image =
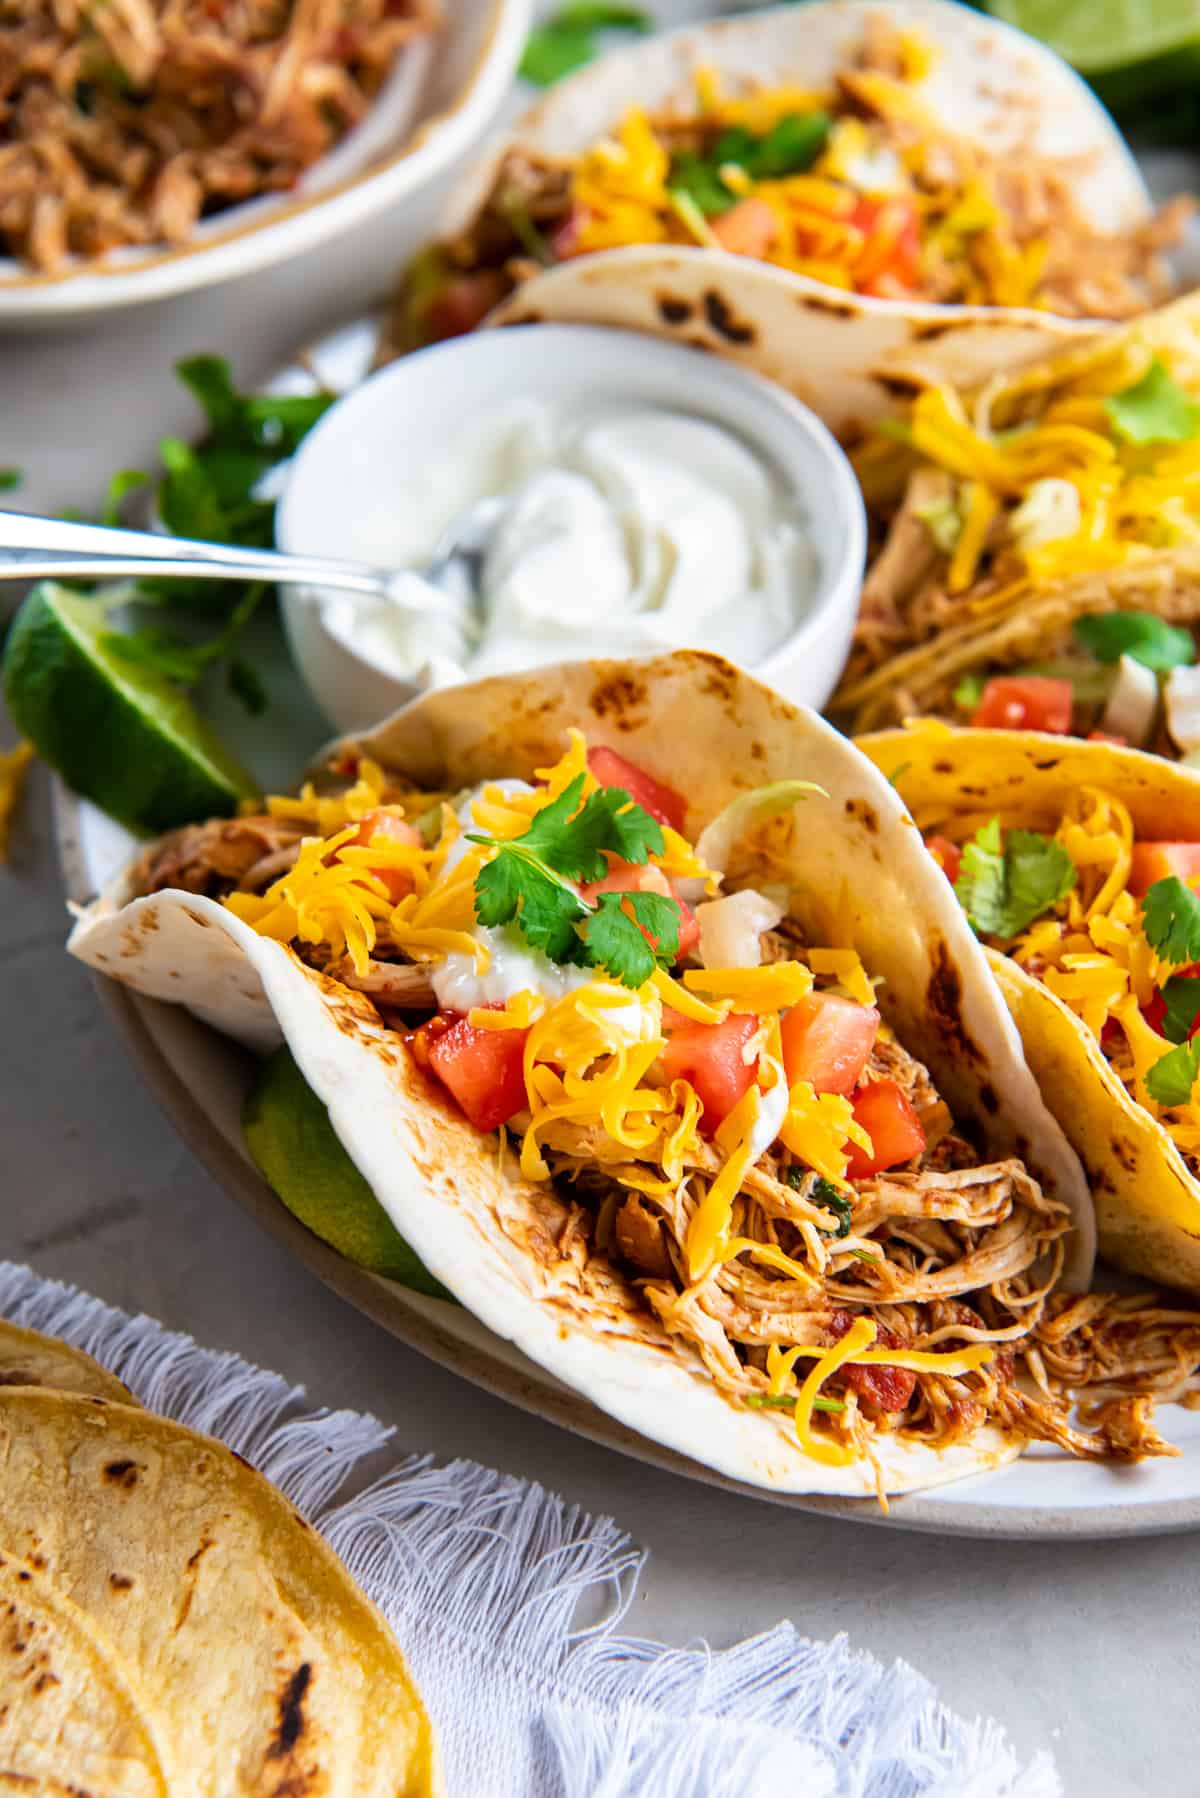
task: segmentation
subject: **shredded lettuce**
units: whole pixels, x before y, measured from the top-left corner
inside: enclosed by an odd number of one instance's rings
[[[773,817],[789,810],[797,803],[812,794],[825,795],[823,789],[811,781],[789,780],[766,785],[740,796],[725,807],[701,834],[695,845],[697,856],[705,865],[719,872],[723,870],[737,841],[751,829]]]

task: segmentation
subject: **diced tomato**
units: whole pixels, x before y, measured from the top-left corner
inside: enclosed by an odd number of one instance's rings
[[[699,926],[693,911],[677,894],[667,877],[659,867],[650,864],[638,865],[610,857],[610,872],[604,879],[583,884],[579,892],[586,903],[593,903],[597,895],[606,892],[643,892],[654,893],[674,900],[680,912],[678,959],[693,952],[699,941]],[[657,949],[658,939],[643,928],[643,933],[652,948]]]
[[[1067,734],[1071,730],[1074,696],[1071,681],[1042,676],[992,677],[987,681],[979,704],[970,722],[976,727],[1020,729],[1056,734]]]
[[[911,291],[920,273],[920,231],[916,208],[908,198],[892,196],[873,198],[862,196],[857,202],[848,222],[865,234],[866,242],[854,270],[855,284],[859,291],[879,297],[897,297],[897,292]]]
[[[416,1032],[411,1044],[416,1059],[442,1081],[471,1123],[481,1131],[493,1131],[528,1104],[523,1071],[523,1052],[528,1031],[519,1029],[485,1030],[472,1025],[464,1013],[445,1013],[434,1018]]]
[[[580,233],[588,217],[588,209],[576,202],[571,207],[563,220],[552,233],[549,240],[550,250],[555,261],[565,260],[578,253]]]
[[[746,1047],[761,1023],[756,1015],[732,1013],[716,1026],[685,1020],[674,1021],[661,1058],[667,1080],[684,1079],[694,1088],[702,1104],[701,1130],[710,1137],[755,1082],[758,1060],[748,1063],[743,1059]]]
[[[1171,841],[1144,841],[1134,843],[1128,889],[1139,898],[1157,881],[1174,876],[1188,885],[1200,875],[1200,843]]]
[[[711,229],[720,246],[729,252],[761,259],[765,257],[778,231],[778,221],[769,204],[760,198],[750,196],[739,201],[724,213],[710,220]]]
[[[781,1020],[781,1034],[784,1064],[789,1087],[801,1081],[808,1081],[818,1093],[850,1094],[857,1086],[873,1048],[879,1025],[879,1010],[833,993],[811,992],[789,1009]]]
[[[587,758],[589,770],[601,786],[622,788],[629,793],[632,799],[660,823],[682,833],[687,809],[687,801],[671,788],[660,782],[612,749],[602,746],[595,746],[589,749]]]
[[[897,1083],[887,1078],[866,1084],[854,1095],[852,1103],[855,1122],[861,1125],[872,1140],[872,1153],[868,1154],[856,1144],[849,1144],[847,1174],[850,1179],[862,1179],[909,1161],[924,1151],[926,1144],[924,1131],[914,1107]]]
[[[402,843],[415,848],[422,848],[422,839],[415,827],[403,819],[384,811],[374,811],[365,815],[355,836],[347,842],[347,847],[357,845],[368,846],[376,838]],[[413,890],[414,882],[409,870],[392,867],[381,867],[370,871],[384,884],[392,903],[396,904]]]
[[[879,1364],[862,1366],[847,1364],[840,1371],[847,1385],[881,1410],[898,1413],[907,1407],[915,1391],[917,1377],[914,1370]],[[854,1321],[850,1313],[839,1309],[833,1312],[829,1321],[829,1332],[834,1341],[841,1340]],[[879,1330],[871,1347],[900,1348],[904,1346],[901,1338],[889,1331]]]
[[[961,865],[962,853],[961,847],[940,835],[935,834],[925,839],[927,847],[940,863],[952,886],[957,880]]]
[[[503,275],[497,270],[486,270],[476,273],[450,277],[432,298],[424,315],[427,332],[432,341],[440,341],[473,331],[505,295],[507,284]]]

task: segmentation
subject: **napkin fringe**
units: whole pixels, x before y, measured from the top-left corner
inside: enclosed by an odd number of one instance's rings
[[[529,1769],[526,1790],[568,1798],[880,1798],[1059,1798],[1061,1787],[1050,1756],[1039,1754],[1024,1769],[994,1722],[963,1722],[941,1705],[928,1681],[901,1662],[888,1669],[841,1638],[814,1644],[787,1623],[728,1650],[674,1649],[621,1634],[645,1557],[610,1518],[594,1518],[538,1487],[465,1460],[437,1466],[429,1456],[410,1457],[335,1506],[337,1494],[394,1433],[370,1416],[346,1410],[297,1413],[305,1390],[230,1353],[207,1350],[145,1315],[133,1317],[12,1263],[0,1263],[0,1315],[81,1346],[124,1381],[147,1406],[221,1439],[259,1467],[320,1530],[396,1628],[426,1692],[459,1697],[456,1750],[461,1798],[498,1791],[481,1767],[497,1735],[495,1709],[516,1717],[534,1691],[540,1716],[531,1745],[510,1750]]]

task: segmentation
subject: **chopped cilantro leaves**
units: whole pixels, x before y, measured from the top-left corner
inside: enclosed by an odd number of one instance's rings
[[[969,673],[960,679],[953,692],[954,705],[964,712],[973,714],[981,704],[986,683],[985,677],[978,673]]]
[[[811,1202],[831,1212],[837,1223],[824,1232],[840,1240],[849,1235],[852,1225],[852,1204],[849,1196],[825,1178],[818,1175],[807,1195]],[[809,1177],[809,1171],[798,1164],[792,1164],[785,1174],[785,1182],[795,1190],[801,1190]]]
[[[1200,977],[1177,975],[1169,977],[1161,990],[1165,1008],[1161,1026],[1162,1033],[1168,1041],[1177,1044],[1187,1042],[1200,1014]]]
[[[651,19],[640,8],[594,0],[574,0],[534,28],[529,34],[519,67],[519,76],[536,86],[549,86],[567,74],[591,61],[599,50],[598,33],[609,30],[645,33],[651,29]]]
[[[1146,1090],[1155,1102],[1165,1107],[1178,1107],[1188,1103],[1200,1069],[1200,1037],[1174,1048],[1152,1065],[1146,1075]]]
[[[955,890],[973,926],[982,934],[1008,939],[1018,934],[1039,917],[1051,909],[1076,886],[1076,869],[1065,849],[1057,841],[1034,832],[1017,829],[1002,833],[998,818],[983,826],[964,848]]]
[[[823,112],[787,114],[768,131],[759,135],[739,125],[722,132],[706,155],[684,150],[672,158],[667,184],[673,193],[686,195],[705,216],[719,215],[735,205],[740,195],[724,181],[723,169],[737,167],[752,181],[777,179],[809,169],[826,147],[832,120]]]
[[[1076,640],[1101,663],[1114,665],[1124,653],[1158,674],[1175,667],[1193,664],[1197,658],[1196,644],[1190,631],[1171,625],[1155,614],[1132,611],[1104,613],[1076,619],[1073,628]]]
[[[1170,876],[1151,884],[1142,900],[1143,931],[1150,945],[1162,959],[1178,967],[1200,959],[1200,898],[1176,876]]]

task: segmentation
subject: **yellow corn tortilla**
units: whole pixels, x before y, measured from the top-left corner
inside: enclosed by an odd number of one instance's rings
[[[1200,1185],[1162,1125],[1132,1099],[1081,1020],[1046,987],[1006,957],[988,950],[992,969],[1020,1032],[1026,1057],[1043,1095],[1083,1163],[1095,1203],[1099,1253],[1114,1266],[1200,1294]],[[1003,824],[1045,832],[1055,830],[1066,801],[1084,784],[1110,792],[1129,809],[1137,836],[1152,840],[1200,840],[1200,775],[1147,753],[1114,745],[1026,732],[963,729],[929,722],[860,738],[859,745],[893,780],[923,832],[934,833],[962,814],[998,816]]]
[[[126,1386],[90,1356],[60,1340],[0,1319],[0,1389],[11,1386],[31,1386],[46,1387],[132,1405],[137,1402]]]
[[[424,1266],[493,1331],[633,1429],[728,1476],[773,1491],[875,1496],[944,1482],[1012,1459],[1020,1444],[992,1428],[941,1451],[902,1435],[881,1437],[872,1465],[825,1466],[803,1455],[788,1418],[727,1403],[695,1351],[656,1322],[624,1273],[597,1255],[582,1266],[552,1250],[563,1204],[547,1186],[521,1179],[511,1156],[498,1157],[496,1139],[476,1132],[364,998],[303,964],[287,946],[254,933],[219,903],[170,891],[132,900],[120,881],[79,920],[69,945],[76,956],[151,995],[191,1004],[207,1018],[259,1042],[268,1022],[283,1036],[351,1158]],[[451,791],[505,776],[526,777],[559,758],[571,726],[617,750],[687,798],[691,834],[745,791],[800,776],[824,789],[769,826],[773,877],[793,880],[795,916],[814,939],[856,949],[872,974],[884,978],[878,1002],[903,1045],[928,1065],[957,1119],[999,1155],[1016,1154],[1073,1212],[1069,1281],[1086,1288],[1092,1260],[1093,1220],[1081,1170],[1039,1097],[977,943],[890,785],[830,727],[715,655],[686,651],[649,660],[572,663],[429,693],[361,740],[363,751],[421,791]]]
[[[0,1655],[0,1702],[22,1706],[32,1733],[12,1752],[28,1754],[44,1738],[47,1762],[38,1791],[67,1793],[79,1785],[53,1783],[54,1719],[71,1753],[95,1759],[99,1793],[128,1798],[169,1791],[171,1798],[281,1798],[429,1798],[442,1790],[431,1727],[394,1637],[327,1546],[265,1479],[220,1443],[134,1407],[45,1389],[12,1386],[0,1390],[0,1579],[29,1623],[57,1687],[31,1691],[22,1654]],[[112,1771],[126,1757],[129,1775]]]
[[[1056,657],[1068,649],[1075,619],[1117,610],[1151,612],[1174,624],[1200,625],[1200,546],[1183,543],[1169,547],[1144,549],[1123,563],[1038,582],[1009,582],[994,594],[971,587],[957,597],[952,618],[933,638],[892,654],[874,668],[845,675],[828,706],[829,715],[855,734],[880,729],[915,716],[954,716],[953,691],[965,674]],[[969,417],[983,405],[995,426],[1012,425],[1028,415],[1029,404],[1085,389],[1090,375],[1125,358],[1160,357],[1191,396],[1200,395],[1200,291],[1128,323],[1109,329],[1089,343],[1063,348],[1007,376],[990,382],[977,375],[961,386],[960,399]]]

